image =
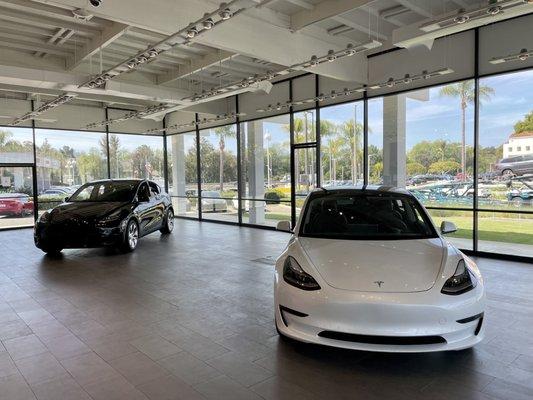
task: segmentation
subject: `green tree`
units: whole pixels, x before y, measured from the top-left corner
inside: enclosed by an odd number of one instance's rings
[[[523,120],[519,121],[514,125],[514,129],[515,133],[529,132],[533,132],[533,111],[531,111],[525,115]]]
[[[474,80],[467,80],[442,87],[440,91],[440,95],[459,99],[462,114],[461,143],[461,170],[464,180],[466,175],[466,111],[468,104],[472,104],[476,98]],[[489,100],[494,93],[494,89],[488,86],[479,86],[479,103],[481,106],[481,100]]]
[[[350,155],[351,173],[353,182],[355,183],[357,179],[358,173],[360,169],[359,161],[361,161],[361,158],[359,149],[359,145],[362,141],[363,125],[355,122],[355,120],[351,119],[341,124],[340,129],[341,134],[350,145]]]
[[[329,153],[329,162],[330,180],[333,183],[335,183],[337,179],[337,160],[341,151],[343,146],[345,143],[344,139],[340,137],[331,138],[324,147],[325,152]]]
[[[439,161],[434,163],[429,166],[428,172],[432,174],[454,174],[458,172],[462,167],[458,162],[451,160],[447,160],[445,161]]]
[[[406,171],[408,176],[412,176],[422,174],[424,174],[427,170],[425,166],[419,163],[415,162],[408,162],[406,165]]]

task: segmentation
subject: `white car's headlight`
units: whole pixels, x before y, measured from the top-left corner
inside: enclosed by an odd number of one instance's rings
[[[321,289],[321,288],[314,278],[303,270],[298,263],[293,257],[288,256],[284,262],[283,273],[283,277],[285,282],[300,289],[309,291],[313,290],[317,290]]]
[[[441,293],[449,295],[458,295],[469,291],[473,289],[476,285],[476,280],[475,278],[466,265],[465,260],[461,259],[458,263],[456,269],[454,273],[445,283],[441,291]]]

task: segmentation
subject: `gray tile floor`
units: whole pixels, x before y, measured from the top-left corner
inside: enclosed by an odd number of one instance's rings
[[[286,234],[263,230],[178,220],[174,235],[167,237],[154,234],[142,240],[137,252],[125,255],[105,249],[67,250],[59,260],[46,257],[33,246],[31,230],[0,232],[0,400],[49,399],[53,400],[84,399],[322,399],[533,399],[533,265],[484,260],[478,260],[488,287],[487,340],[472,351],[414,355],[378,354],[334,349],[284,342],[277,337],[272,320],[272,264],[264,258],[277,256],[289,238]]]

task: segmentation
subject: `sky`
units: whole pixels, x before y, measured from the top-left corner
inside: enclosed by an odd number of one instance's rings
[[[480,145],[485,146],[499,146],[506,142],[513,131],[513,125],[533,109],[533,70],[519,72],[484,78],[480,80],[480,84],[492,87],[495,93],[490,100],[484,102],[480,109]],[[406,140],[408,149],[420,141],[442,139],[459,142],[461,137],[461,113],[459,99],[440,96],[440,87],[422,90],[429,91],[428,100],[424,101],[413,99],[408,97],[406,101]],[[78,150],[97,147],[101,135],[88,132],[43,130],[37,130],[37,145],[41,144],[45,135],[54,147],[60,147],[66,144]],[[382,136],[383,98],[369,100],[369,143],[382,147],[383,140]],[[358,120],[360,123],[363,111],[362,101],[341,105],[328,107],[321,109],[321,118],[330,120],[337,123],[353,118],[355,106]],[[285,127],[288,123],[288,117],[277,117],[264,122],[264,129],[271,135],[271,143],[288,143],[289,137]],[[124,148],[131,150],[144,143],[155,147],[162,146],[161,137],[151,137],[134,135],[119,135]],[[467,144],[473,145],[474,119],[474,107],[470,104],[467,109],[466,127],[467,131]],[[31,140],[31,130],[26,128],[9,128],[18,140]],[[226,148],[236,154],[236,138],[228,138]],[[218,138],[213,134],[208,136],[208,140],[218,148]]]

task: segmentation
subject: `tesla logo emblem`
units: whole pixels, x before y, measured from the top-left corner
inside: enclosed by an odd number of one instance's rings
[[[378,285],[378,287],[382,288],[381,287],[384,282],[385,281],[374,281],[374,283]]]

